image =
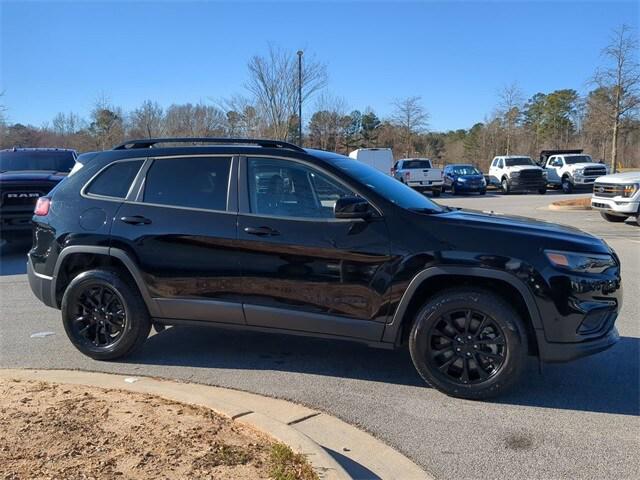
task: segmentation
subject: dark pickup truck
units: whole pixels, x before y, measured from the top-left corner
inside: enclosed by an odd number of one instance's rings
[[[77,155],[74,150],[66,149],[42,148],[14,148],[0,151],[0,239],[11,240],[20,235],[31,235],[31,220],[37,199],[49,193],[61,180],[67,176],[75,164]]]

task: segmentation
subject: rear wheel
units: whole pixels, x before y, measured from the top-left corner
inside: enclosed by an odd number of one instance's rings
[[[480,190],[479,194],[481,195],[485,195],[486,193],[486,189],[481,189],[483,190]]]
[[[546,194],[547,189],[546,188],[542,188],[538,190],[538,193],[542,195]]]
[[[451,189],[451,194],[453,195],[457,195],[458,193],[457,189],[455,184],[452,184]]]
[[[85,355],[98,360],[111,360],[127,356],[141,346],[149,335],[151,324],[149,314],[136,287],[118,270],[101,269],[83,272],[72,280],[64,292],[61,309],[64,328],[73,345]]]
[[[500,297],[484,289],[462,288],[443,291],[428,302],[417,315],[409,337],[409,348],[414,365],[425,381],[447,395],[471,399],[484,399],[502,394],[516,383],[526,363],[527,347],[526,330],[517,312]]]
[[[611,214],[607,212],[601,211],[600,214],[603,218],[609,222],[620,223],[626,221],[627,217],[628,216],[624,216]]]

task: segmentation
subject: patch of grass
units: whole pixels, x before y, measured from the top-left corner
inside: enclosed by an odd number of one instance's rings
[[[283,444],[277,443],[272,446],[270,454],[270,475],[273,480],[319,480],[318,476],[309,463],[304,455],[295,453],[287,446]]]

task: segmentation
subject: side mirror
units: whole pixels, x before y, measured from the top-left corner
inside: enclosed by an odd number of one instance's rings
[[[337,200],[334,206],[334,216],[338,219],[366,219],[373,216],[373,210],[367,201],[359,197],[342,197]]]

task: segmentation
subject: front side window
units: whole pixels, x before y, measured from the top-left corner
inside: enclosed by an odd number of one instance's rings
[[[134,161],[126,161],[116,162],[110,165],[99,173],[97,177],[93,180],[87,188],[86,193],[96,195],[124,199],[128,192],[135,177],[143,164],[143,160],[136,160]]]
[[[231,157],[189,157],[187,158],[155,159],[148,172],[145,181],[143,202],[162,205],[222,211],[226,210]]]
[[[250,208],[252,213],[263,215],[302,218],[334,218],[333,208],[338,198],[355,195],[351,190],[324,174],[307,166],[294,162],[285,160],[252,158],[248,160],[248,184],[250,200]]]

